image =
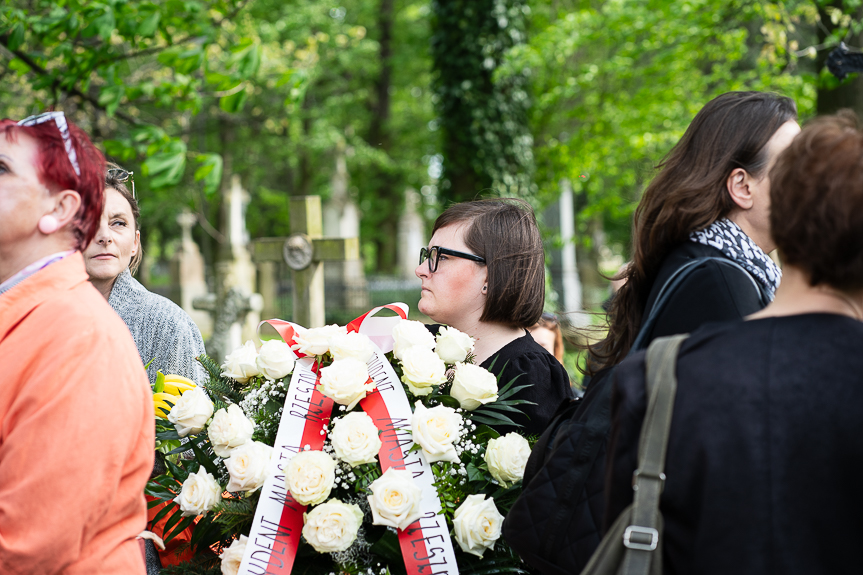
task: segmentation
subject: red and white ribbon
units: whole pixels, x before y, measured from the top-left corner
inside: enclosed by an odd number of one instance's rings
[[[246,549],[238,574],[243,575],[286,575],[291,572],[301,537],[305,507],[296,502],[287,490],[284,471],[287,463],[295,454],[304,449],[322,450],[325,438],[323,431],[327,428],[334,403],[318,391],[319,368],[313,357],[301,357],[297,361],[291,378],[268,472],[256,510]],[[272,320],[268,322],[275,327],[289,345],[293,345],[297,326],[280,320]]]
[[[381,432],[380,437],[382,445],[378,455],[383,473],[391,467],[411,471],[415,482],[421,489],[421,518],[398,532],[400,546],[408,575],[458,575],[458,568],[448,528],[434,483],[433,470],[420,450],[408,453],[413,444],[411,429],[412,410],[402,384],[381,348],[377,347],[375,354],[368,363],[369,373],[376,385],[376,391],[360,401],[360,405],[371,418]],[[387,349],[392,350],[392,335]]]

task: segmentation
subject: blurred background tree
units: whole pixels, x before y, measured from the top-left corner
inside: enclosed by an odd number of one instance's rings
[[[521,196],[541,210],[557,200],[561,178],[573,182],[582,279],[599,287],[607,285],[599,274],[627,256],[631,215],[653,168],[682,134],[697,110],[712,97],[729,90],[775,90],[796,99],[802,119],[848,105],[863,111],[860,79],[836,80],[824,70],[825,55],[841,41],[861,47],[860,0],[358,0],[345,5],[317,0],[65,0],[11,0],[0,7],[0,108],[3,116],[19,118],[55,105],[84,127],[113,159],[136,172],[146,250],[152,261],[164,260],[180,231],[174,217],[184,206],[198,215],[195,237],[209,263],[218,253],[221,193],[234,173],[251,195],[246,221],[252,238],[288,234],[288,195],[329,194],[339,149],[344,151],[350,176],[349,193],[360,209],[362,249],[368,272],[392,274],[396,265],[396,227],[408,188],[422,192],[422,215],[430,222],[446,203],[486,195]],[[546,230],[553,245],[556,230]]]

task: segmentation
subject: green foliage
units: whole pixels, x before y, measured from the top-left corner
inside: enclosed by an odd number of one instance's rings
[[[523,44],[526,39],[527,16],[531,13],[525,0],[434,0],[432,4],[434,32],[431,43],[436,75],[434,83],[443,141],[444,169],[440,185],[442,198],[455,201],[469,200],[489,188],[501,196],[530,196],[534,190],[532,183],[533,162],[532,139],[527,123],[528,93],[528,74],[521,70],[514,70],[508,75],[495,77],[494,73],[508,49]]]

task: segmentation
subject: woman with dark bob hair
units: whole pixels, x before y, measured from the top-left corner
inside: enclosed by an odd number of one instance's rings
[[[522,405],[524,416],[513,418],[527,434],[540,434],[561,402],[571,395],[568,378],[561,364],[525,331],[540,319],[544,303],[544,254],[540,235],[532,209],[523,200],[491,199],[454,204],[436,219],[429,248],[423,248],[416,274],[423,282],[419,310],[436,322],[456,328],[475,339],[475,362],[499,375],[499,385],[504,385],[517,376],[516,385],[529,385],[515,397],[532,401],[535,405]],[[430,326],[436,334],[439,326]]]
[[[665,573],[734,574],[860,573],[859,543],[863,534],[858,512],[863,506],[860,479],[863,474],[863,436],[860,432],[860,417],[863,412],[863,165],[863,133],[852,113],[813,120],[781,155],[771,171],[771,230],[783,264],[783,279],[770,306],[743,321],[701,327],[682,344],[676,365],[678,383],[669,435],[660,508],[663,515],[662,563]],[[614,426],[610,443],[607,526],[633,498],[632,481],[641,426],[646,410],[643,352],[624,361],[616,371],[616,390],[613,405]]]
[[[730,92],[711,100],[700,110],[678,143],[659,165],[659,172],[645,190],[634,217],[631,262],[617,279],[627,280],[614,297],[609,314],[608,337],[590,348],[592,373],[616,365],[626,356],[665,283],[686,264],[697,258],[724,258],[738,265],[732,266],[709,260],[697,265],[664,306],[644,344],[656,337],[688,332],[705,323],[737,319],[761,309],[771,299],[782,274],[766,254],[775,248],[768,225],[770,180],[766,175],[774,160],[798,132],[795,103],[789,98],[758,92]]]
[[[0,374],[0,422],[0,573],[144,573],[144,561],[136,536],[145,528],[147,514],[143,491],[153,465],[154,425],[152,393],[129,331],[88,280],[81,251],[95,235],[102,211],[105,159],[84,133],[60,112],[51,112],[20,121],[0,120]]]

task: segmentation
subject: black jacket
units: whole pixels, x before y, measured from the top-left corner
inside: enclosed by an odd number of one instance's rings
[[[739,319],[763,308],[760,291],[754,279],[747,273],[736,268],[709,261],[692,272],[668,302],[663,312],[659,315],[647,343],[658,337],[690,332],[706,323]],[[662,287],[671,275],[688,261],[703,257],[725,257],[721,250],[688,240],[673,250],[664,260],[650,293],[643,317],[647,318]]]
[[[863,406],[863,323],[833,314],[811,314],[708,326],[696,331],[682,346],[677,366],[678,387],[669,439],[661,507],[664,518],[663,563],[666,574],[766,574],[859,573],[863,562],[861,510],[863,506],[863,436],[860,425]],[[644,382],[644,352],[625,360],[615,372],[616,387],[612,402],[614,425],[609,445],[607,526],[632,500],[632,474],[636,466],[637,445],[646,405]]]

